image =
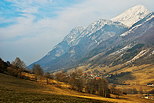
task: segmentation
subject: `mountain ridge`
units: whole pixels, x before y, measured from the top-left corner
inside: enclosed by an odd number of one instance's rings
[[[148,11],[144,6],[136,6],[129,9],[123,13],[118,16],[123,17],[120,15],[124,15],[124,17],[129,14],[127,12],[133,11],[131,15],[131,17],[134,13],[134,11],[138,10],[138,8],[142,9],[137,12],[137,15],[141,13],[143,13],[134,19],[134,15],[132,18],[131,26],[129,26],[118,19],[104,20],[106,19],[100,19],[92,23],[86,27],[77,27],[74,29],[72,29],[70,33],[66,36],[62,42],[57,45],[54,49],[49,52],[50,53],[38,61],[30,65],[31,68],[33,64],[40,64],[45,70],[49,71],[63,69],[73,68],[77,66],[82,65],[89,63],[91,62],[90,58],[94,57],[100,53],[104,53],[110,57],[109,55],[110,53],[109,52],[117,50],[121,48],[123,48],[128,45],[124,45],[132,42],[132,45],[136,45],[136,40],[134,39],[140,37],[140,35],[134,34],[134,36],[132,31],[133,31],[137,29],[142,25],[147,23],[147,27],[146,26],[142,27],[144,28],[148,31],[150,28],[149,24],[147,22],[149,18],[150,19],[152,23],[153,21],[153,12]],[[101,62],[104,62],[108,59],[101,59]],[[142,33],[139,30],[137,31],[134,32]],[[129,38],[130,37],[128,36],[132,35],[132,37]],[[140,29],[142,31],[145,29]],[[97,62],[96,60],[93,64]],[[153,23],[150,25],[153,26]],[[124,38],[128,38],[128,40]],[[113,50],[111,49],[116,48]],[[119,18],[118,17],[114,17],[117,18]]]

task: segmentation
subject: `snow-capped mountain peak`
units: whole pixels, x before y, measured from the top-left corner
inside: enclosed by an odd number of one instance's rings
[[[137,29],[145,23],[152,20],[153,18],[154,20],[154,12],[150,12],[152,13],[148,13],[150,14],[148,15],[144,18],[141,20],[137,22],[127,31],[120,35],[121,37],[122,35],[122,37],[127,35],[131,33],[133,33],[134,30]],[[150,29],[145,27],[144,28],[144,32],[142,31],[143,34],[146,30],[146,29]],[[152,26],[152,25],[151,24],[151,26]]]
[[[151,12],[142,5],[138,5],[136,6],[135,6],[127,10],[121,14],[117,16],[116,17],[111,19],[113,21],[118,21],[124,24],[129,27],[131,27],[133,24],[142,19],[150,13]]]

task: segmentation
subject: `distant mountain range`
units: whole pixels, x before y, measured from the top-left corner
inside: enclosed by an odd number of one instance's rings
[[[92,67],[95,66],[114,66],[120,64],[128,65],[137,64],[137,65],[147,63],[147,64],[152,63],[154,63],[154,13],[150,11],[143,6],[142,5],[138,5],[136,6],[131,8],[114,18],[110,20],[101,19],[92,23],[86,27],[77,27],[71,30],[69,34],[57,45],[45,56],[39,60],[33,63],[29,66],[30,68],[35,64],[40,64],[46,71],[50,71],[64,69],[68,69],[76,67],[83,65],[88,65]]]

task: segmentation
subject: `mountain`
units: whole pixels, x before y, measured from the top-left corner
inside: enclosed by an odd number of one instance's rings
[[[121,36],[116,39],[116,44],[113,43],[112,46],[111,46],[104,50],[105,49],[100,49],[99,48],[104,46],[103,44],[99,45],[101,46],[94,49],[99,49],[99,51],[93,50],[93,54],[97,54],[88,59],[89,61],[84,65],[83,70],[92,71],[98,71],[98,70],[106,76],[110,83],[121,84],[129,85],[129,87],[134,88],[134,84],[137,85],[145,85],[154,81],[153,75],[154,67],[154,17],[152,14],[150,18],[145,17],[145,18],[139,21],[134,29],[130,29],[130,32],[127,32],[127,35]],[[128,90],[128,86],[122,86],[126,89],[127,88]],[[140,78],[143,77],[145,78]]]
[[[104,65],[113,66],[121,64],[125,64],[134,63],[138,61],[140,61],[141,62],[137,64],[153,63],[154,59],[152,59],[153,56],[154,58],[154,55],[152,55],[154,50],[154,15],[149,14],[152,15],[151,16],[146,17],[139,21],[138,22],[136,26],[132,29],[130,29],[115,39],[113,43],[108,41],[110,41],[114,40],[112,39],[108,40],[107,42],[109,42],[111,45],[107,47],[103,44],[106,43],[104,42],[92,51],[91,52],[92,56],[91,57],[93,58],[90,58],[88,63],[92,65],[90,66],[99,65]],[[146,60],[142,61],[143,58],[146,58]],[[128,35],[123,35],[123,34],[127,34]],[[151,58],[151,59],[147,59],[147,58]],[[142,24],[139,23],[143,22],[142,23]],[[102,49],[99,48],[104,48]],[[93,54],[98,54],[96,55]],[[147,61],[149,62],[146,62]]]
[[[71,32],[65,37],[63,41],[66,41],[67,42],[69,46],[73,46],[78,44],[78,39],[79,41],[81,37],[80,37],[82,32],[84,31],[84,27],[80,26],[78,27],[77,27],[71,30]]]
[[[114,18],[110,19],[113,21],[118,21],[124,24],[129,27],[130,27],[135,23],[142,19],[150,13],[151,12],[142,5],[138,5],[136,6],[135,6],[127,10],[123,13],[119,15]]]
[[[49,52],[48,53],[48,54],[44,56],[44,57],[30,65],[29,67],[32,68],[33,64],[39,64],[44,67],[46,67],[43,69],[47,69],[46,66],[48,64],[55,59],[61,56],[67,52],[68,52],[69,48],[72,46],[77,44],[77,39],[79,39],[79,37],[83,31],[84,29],[84,27],[80,27],[82,26],[74,28],[73,28],[70,32],[64,39],[63,41],[58,44]]]
[[[38,64],[39,64],[44,68],[47,70],[56,70],[62,68],[70,68],[76,66],[74,65],[78,65],[79,61],[91,50],[96,47],[99,43],[108,39],[112,37],[120,34],[126,31],[128,28],[124,25],[118,22],[114,22],[110,20],[107,20],[101,19],[97,21],[96,21],[83,30],[81,29],[82,30],[73,29],[64,39],[61,43],[60,43],[51,51],[44,57],[38,61],[33,64]],[[30,65],[30,67],[33,65],[32,63],[32,65]],[[79,32],[80,31],[82,32]]]
[[[120,64],[128,64],[133,61],[133,62],[137,60],[132,58],[136,58],[135,56],[143,54],[147,51],[147,53],[151,53],[153,49],[153,25],[154,27],[153,20],[153,12],[148,11],[144,6],[140,5],[139,5],[129,9],[123,13],[116,17],[110,20],[100,19],[92,23],[86,27],[85,28],[81,27],[79,27],[72,29],[70,33],[66,36],[62,42],[60,43],[53,49],[44,57],[38,61],[30,65],[31,68],[33,64],[39,64],[47,71],[57,70],[62,69],[67,69],[77,67],[83,65],[88,65],[92,67],[99,66],[99,65],[114,66]],[[150,59],[149,63],[154,59]]]

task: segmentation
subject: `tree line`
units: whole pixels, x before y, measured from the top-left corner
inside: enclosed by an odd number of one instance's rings
[[[78,70],[75,71],[71,73],[68,73],[63,71],[59,73],[57,73],[54,75],[54,79],[56,79],[56,80],[70,84],[72,88],[71,89],[81,92],[83,92],[93,94],[99,95],[105,97],[110,97],[110,91],[108,87],[108,83],[107,80],[106,80],[103,78],[92,78],[87,75],[85,75],[82,71]]]
[[[3,73],[11,75],[17,77],[22,78],[22,72],[24,72],[34,74],[37,76],[43,76],[44,74],[44,72],[40,65],[38,64],[33,65],[33,68],[31,70],[27,68],[27,67],[23,61],[22,61],[18,56],[15,60],[10,63],[8,60],[7,62],[3,61],[0,57],[0,73]]]
[[[16,60],[11,63],[9,61],[5,62],[0,58],[0,73],[3,73],[11,75],[16,77],[20,77],[21,76],[21,72],[23,72],[25,70],[26,66],[23,61],[22,61],[18,58],[14,59]]]
[[[76,91],[88,93],[98,95],[105,97],[110,97],[110,93],[115,94],[122,93],[117,90],[116,90],[113,88],[109,88],[107,80],[102,77],[92,77],[79,70],[75,70],[75,71],[70,73],[62,71],[54,74],[47,72],[45,73],[40,65],[38,64],[33,65],[32,69],[27,69],[25,63],[17,57],[12,63],[8,62],[9,61],[5,62],[0,58],[0,73],[3,73],[11,75],[16,77],[23,78],[28,78],[21,75],[24,72],[28,72],[26,73],[34,74],[35,75],[35,79],[36,81],[40,79],[42,78],[40,77],[46,78],[46,83],[49,84],[50,84],[49,81],[50,79],[54,79],[58,81],[67,83],[67,84],[71,85],[71,87],[70,89],[76,90]]]

